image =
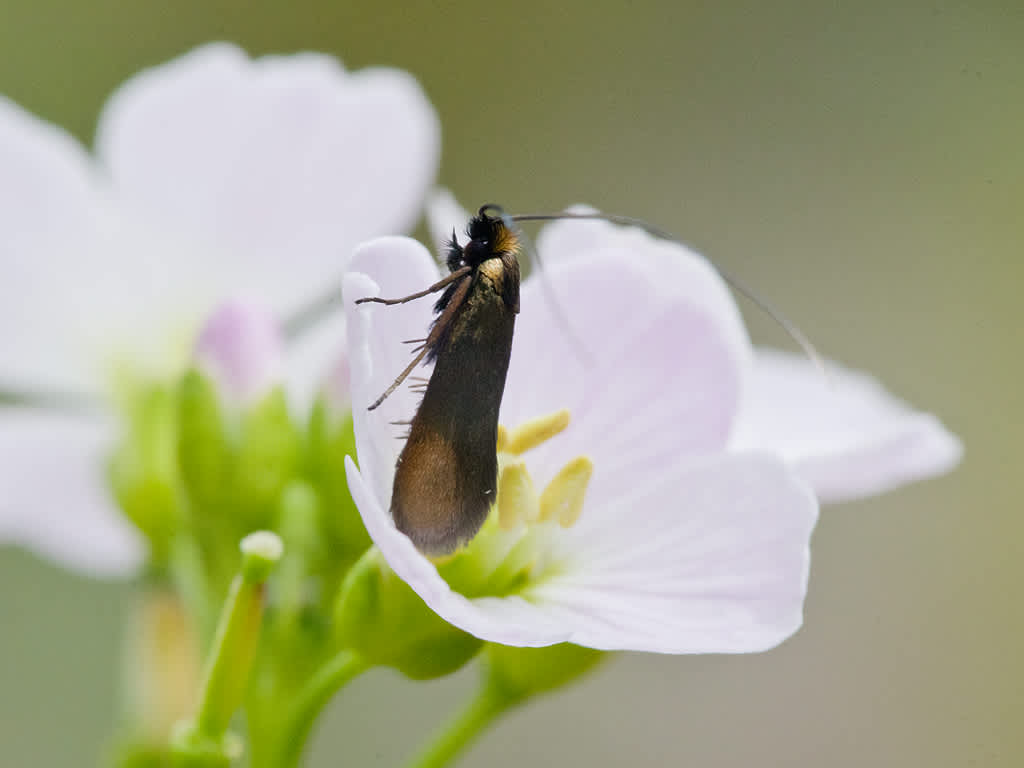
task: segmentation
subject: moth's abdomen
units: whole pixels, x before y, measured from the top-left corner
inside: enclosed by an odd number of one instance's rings
[[[497,461],[493,441],[488,441],[489,449],[481,445],[457,444],[452,442],[451,437],[424,424],[412,431],[397,465],[392,497],[391,512],[397,528],[408,536],[420,551],[430,555],[449,554],[473,537],[485,521],[495,497],[497,477]]]

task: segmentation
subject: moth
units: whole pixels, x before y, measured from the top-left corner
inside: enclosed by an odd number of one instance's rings
[[[420,551],[430,555],[448,555],[478,533],[496,496],[498,471],[496,448],[499,410],[504,391],[520,294],[519,239],[495,206],[483,206],[468,224],[466,245],[460,245],[454,234],[448,248],[446,262],[450,274],[425,290],[399,299],[364,298],[357,301],[394,305],[444,291],[434,306],[435,318],[427,336],[411,363],[369,409],[374,409],[403,382],[423,360],[435,363],[396,465],[390,511],[397,528],[409,537]]]

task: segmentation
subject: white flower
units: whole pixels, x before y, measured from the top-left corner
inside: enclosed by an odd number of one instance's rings
[[[837,497],[844,466],[859,470],[843,491],[865,493],[951,466],[959,445],[932,417],[918,417],[874,388],[852,388],[841,371],[836,403],[856,407],[857,414],[802,422],[793,414],[792,444],[780,442],[762,412],[770,409],[772,361],[789,366],[792,381],[807,384],[808,367],[770,353],[754,353],[726,288],[707,263],[679,245],[659,242],[638,231],[592,222],[562,222],[548,225],[537,242],[545,258],[547,289],[531,278],[524,285],[501,421],[511,429],[567,408],[569,428],[519,456],[503,451],[498,512],[465,552],[438,568],[395,529],[388,512],[395,458],[402,444],[391,422],[412,417],[417,399],[402,387],[372,413],[364,410],[406,364],[409,352],[400,340],[421,337],[430,320],[430,299],[397,306],[349,305],[364,295],[402,296],[423,288],[438,277],[432,262],[420,245],[398,238],[376,240],[358,250],[345,284],[359,470],[349,463],[349,486],[369,532],[392,568],[442,617],[476,636],[505,644],[535,646],[567,641],[596,648],[673,652],[739,652],[763,650],[779,643],[800,626],[809,562],[809,539],[818,510],[805,475],[825,499]],[[878,439],[882,420],[900,431],[916,431],[917,440],[900,443],[915,455],[894,458],[894,442]],[[510,526],[501,521],[503,489],[511,483],[519,500]],[[536,521],[553,510],[570,510],[564,523]],[[863,429],[861,441],[834,426],[855,423]],[[477,572],[467,579],[459,558],[475,558]],[[594,474],[584,492],[572,487],[586,484],[587,458]]]
[[[291,312],[336,284],[352,245],[368,237],[406,229],[414,221],[437,166],[440,134],[435,114],[414,80],[400,71],[380,69],[348,74],[331,57],[309,54],[251,60],[234,46],[214,43],[131,79],[113,94],[100,118],[94,158],[60,129],[36,119],[9,101],[0,99],[0,286],[0,389],[13,392],[74,394],[104,399],[116,371],[170,376],[186,362],[193,334],[214,306],[229,298],[256,301],[277,314]],[[99,573],[122,573],[139,563],[141,544],[110,502],[102,481],[102,460],[115,430],[111,414],[4,407],[0,412],[0,537],[10,538],[70,565]],[[288,362],[292,391],[310,392],[336,346],[343,322],[336,316],[305,337]]]
[[[778,460],[758,453],[726,453],[749,367],[750,348],[737,311],[720,280],[703,261],[675,245],[653,242],[636,232],[621,229],[561,251],[546,264],[550,291],[572,326],[568,333],[538,280],[525,281],[500,422],[514,429],[502,458],[527,491],[507,531],[489,531],[500,540],[484,557],[493,568],[483,581],[501,574],[499,589],[470,599],[453,588],[392,524],[388,511],[395,457],[402,446],[390,421],[409,419],[416,407],[415,395],[402,387],[372,413],[365,409],[405,365],[409,349],[400,340],[421,337],[430,320],[430,300],[389,307],[348,306],[353,404],[360,468],[349,466],[349,486],[371,536],[394,570],[444,619],[482,638],[512,645],[538,646],[566,641],[597,648],[673,652],[741,652],[762,650],[780,642],[800,626],[809,562],[809,537],[818,512],[812,492]],[[423,246],[403,238],[384,238],[362,246],[344,283],[346,305],[365,295],[402,296],[437,280],[437,270]],[[539,445],[515,456],[516,428],[564,409],[569,412],[569,427]],[[543,489],[535,505],[529,499],[531,486]],[[538,516],[566,514],[564,520],[537,521]],[[499,489],[499,499],[513,476],[506,474]]]

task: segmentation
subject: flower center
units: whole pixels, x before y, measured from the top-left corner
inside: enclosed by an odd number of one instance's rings
[[[560,529],[571,527],[579,519],[593,468],[593,462],[586,456],[578,456],[564,465],[538,494],[522,454],[546,442],[561,433],[569,424],[569,411],[563,410],[525,422],[511,431],[500,424],[498,434],[499,478],[495,504],[488,519],[476,537],[460,551],[438,563],[438,570],[453,588],[468,597],[499,596],[520,592],[551,574],[559,565],[555,550]]]

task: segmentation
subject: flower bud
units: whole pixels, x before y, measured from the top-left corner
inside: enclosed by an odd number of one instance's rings
[[[236,301],[223,304],[213,311],[197,339],[194,352],[196,367],[216,383],[221,399],[225,402],[247,406],[261,399],[281,380],[283,345],[280,329],[272,316],[258,307]]]

